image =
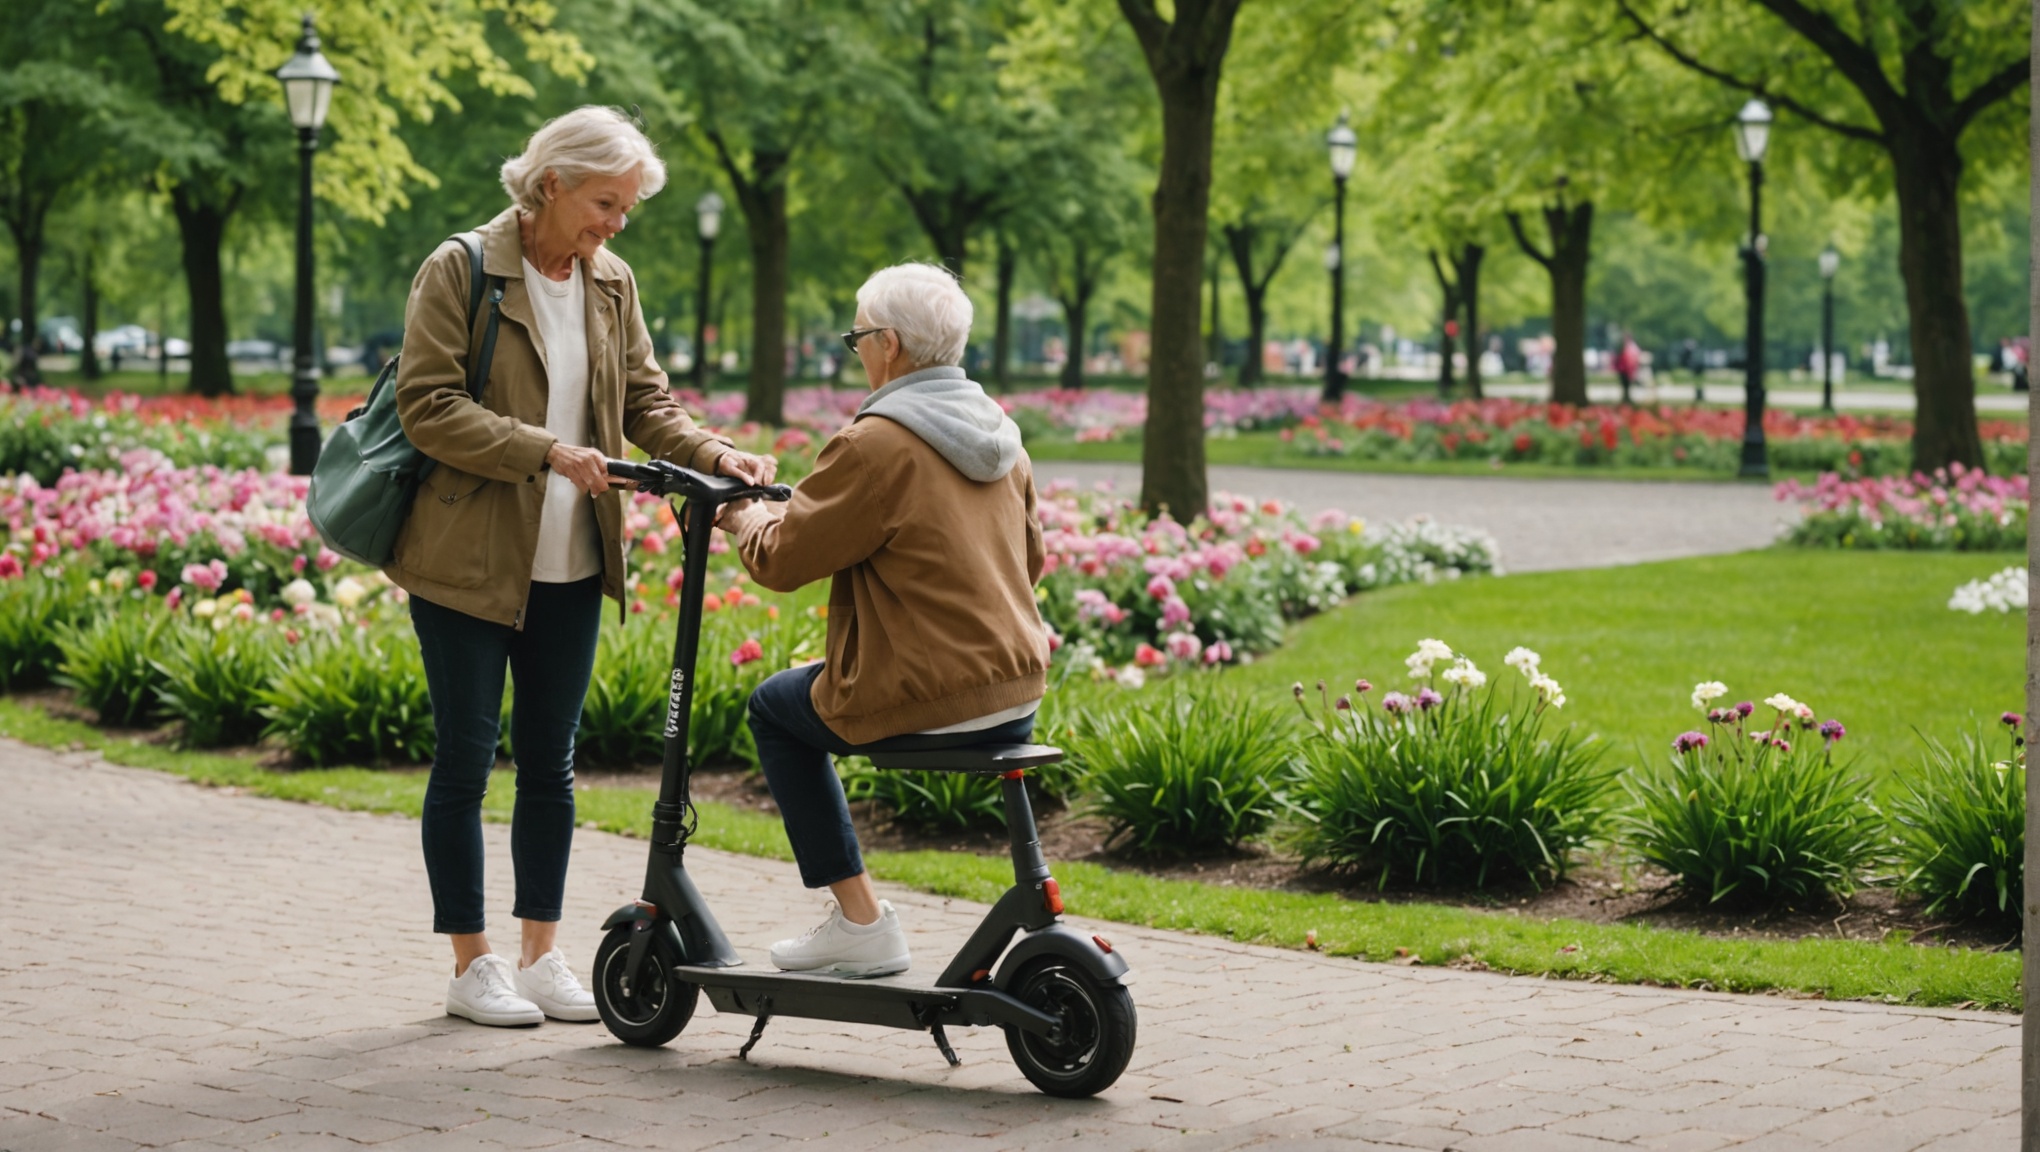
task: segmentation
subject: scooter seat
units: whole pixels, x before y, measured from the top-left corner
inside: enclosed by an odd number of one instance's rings
[[[984,744],[924,751],[873,752],[869,757],[874,766],[880,769],[994,774],[1057,763],[1063,759],[1063,752],[1056,747],[1028,744]]]

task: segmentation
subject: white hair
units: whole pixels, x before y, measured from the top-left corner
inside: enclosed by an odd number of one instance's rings
[[[953,273],[940,266],[923,263],[907,263],[885,268],[873,274],[856,293],[857,302],[870,326],[892,329],[900,340],[906,358],[917,367],[961,365],[974,316],[974,307]]]
[[[573,188],[592,176],[622,176],[636,172],[640,178],[639,200],[650,198],[666,185],[666,170],[652,143],[625,114],[613,108],[589,104],[552,119],[531,136],[521,154],[506,161],[501,168],[501,183],[515,203],[530,212],[544,205],[544,176],[549,171],[557,174],[563,186]]]

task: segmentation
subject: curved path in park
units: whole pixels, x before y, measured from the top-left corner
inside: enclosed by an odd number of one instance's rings
[[[15,1152],[67,1149],[360,1149],[575,1148],[778,1149],[798,1140],[845,1152],[1299,1148],[1489,1152],[1758,1149],[2003,1149],[2018,1142],[2018,1017],[1603,985],[1365,963],[1112,924],[1076,923],[1107,935],[1135,965],[1140,1042],[1127,1073],[1099,1099],[1061,1102],[1033,1092],[1012,1067],[996,1030],[952,1032],[963,1066],[950,1071],[924,1034],[775,1020],[747,1064],[734,1059],[749,1019],[703,1013],[666,1049],[626,1049],[596,1024],[486,1030],[442,1015],[446,946],[433,934],[415,821],[264,800],[0,740],[0,1096],[0,1148]],[[791,864],[694,849],[688,861],[735,943],[753,954],[819,913]],[[575,842],[562,943],[585,975],[605,912],[637,893],[645,844],[584,830]],[[923,972],[983,913],[981,906],[880,886],[901,911]],[[489,908],[508,909],[507,828],[490,826]]]
[[[1486,529],[1498,540],[1504,571],[1517,572],[1608,566],[1764,548],[1796,515],[1792,505],[1777,503],[1768,484],[1433,476],[1213,466],[1208,472],[1211,490],[1291,502],[1307,515],[1335,508],[1372,520],[1401,520],[1424,513],[1443,523]],[[1116,491],[1138,498],[1141,468],[1135,464],[1043,460],[1034,463],[1038,485],[1062,478],[1085,486],[1110,482]]]

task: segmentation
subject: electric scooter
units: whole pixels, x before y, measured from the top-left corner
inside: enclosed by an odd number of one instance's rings
[[[685,1029],[704,990],[717,1011],[752,1016],[756,1021],[738,1056],[745,1059],[775,1016],[814,1018],[928,1032],[951,1067],[960,1063],[944,1032],[948,1025],[999,1026],[1020,1071],[1042,1092],[1067,1098],[1092,1096],[1113,1084],[1131,1059],[1137,1023],[1124,959],[1104,938],[1079,932],[1062,921],[1063,899],[1043,857],[1025,785],[1025,770],[1060,762],[1061,750],[1041,745],[986,745],[871,755],[874,766],[887,770],[958,772],[1000,776],[1015,879],[931,985],[895,977],[861,980],[748,966],[724,935],[684,866],[683,855],[698,818],[689,796],[688,734],[711,534],[719,506],[744,499],[789,500],[793,492],[784,485],[758,487],[657,461],[641,464],[610,460],[609,474],[636,482],[638,490],[682,500],[684,573],[664,735],[664,762],[642,898],[609,916],[594,964],[594,992],[601,1018],[611,1033],[627,1044],[656,1048]]]

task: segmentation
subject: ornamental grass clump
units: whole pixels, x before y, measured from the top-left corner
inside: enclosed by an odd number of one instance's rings
[[[2016,922],[2023,904],[2023,871],[2026,767],[2021,715],[2007,711],[2000,719],[2007,729],[2009,746],[2001,759],[1993,754],[1988,737],[1967,734],[1957,750],[1932,741],[1919,773],[1906,782],[1906,792],[1891,804],[1901,864],[1900,889],[1927,901],[1926,911]]]
[[[163,714],[183,722],[181,741],[189,747],[213,747],[254,743],[267,725],[259,693],[278,675],[282,643],[276,631],[256,626],[231,629],[175,629],[153,664],[163,677],[158,697]]]
[[[1290,721],[1279,711],[1210,687],[1200,687],[1155,701],[1140,709],[1088,713],[1071,726],[1065,747],[1083,766],[1081,809],[1108,819],[1114,840],[1123,835],[1135,850],[1184,852],[1232,848],[1268,829],[1284,805],[1294,745]]]
[[[838,761],[846,797],[851,802],[872,802],[890,811],[894,820],[928,831],[953,830],[999,824],[1003,811],[1001,786],[998,777],[966,773],[931,771],[894,771],[875,769],[865,757],[845,757]]]
[[[1468,659],[1440,641],[1426,639],[1406,663],[1420,686],[1414,694],[1386,692],[1376,705],[1372,683],[1356,680],[1353,694],[1329,701],[1321,684],[1319,708],[1312,710],[1299,683],[1292,689],[1311,724],[1301,744],[1301,773],[1291,795],[1300,819],[1290,839],[1306,863],[1344,872],[1372,874],[1379,886],[1474,886],[1525,880],[1542,886],[1565,875],[1574,853],[1597,836],[1607,812],[1603,798],[1613,773],[1597,768],[1601,746],[1568,730],[1547,734],[1548,713],[1565,704],[1564,690],[1542,667],[1538,654],[1518,647],[1505,659],[1525,680],[1505,693]]]
[[[292,647],[273,685],[257,692],[269,721],[264,733],[277,737],[296,757],[316,765],[427,761],[433,755],[434,729],[422,659],[416,639],[406,631],[387,626],[314,633]]]
[[[1686,891],[1715,903],[1730,899],[1753,902],[1849,894],[1863,872],[1884,854],[1880,813],[1865,799],[1869,786],[1835,758],[1835,748],[1847,733],[1838,720],[1815,723],[1813,708],[1780,693],[1764,701],[1774,715],[1768,725],[1750,725],[1758,706],[1748,702],[1708,710],[1709,732],[1689,731],[1674,739],[1669,763],[1657,771],[1639,771],[1624,781],[1636,805],[1621,818],[1630,847],[1647,862],[1673,875]],[[1702,709],[1729,692],[1721,682],[1705,682],[1696,687],[1691,700]]]
[[[54,682],[75,690],[77,702],[98,712],[101,724],[116,727],[130,727],[152,722],[161,716],[159,692],[166,680],[156,661],[168,615],[139,608],[114,611],[88,623],[65,624],[54,629],[62,659]]]

